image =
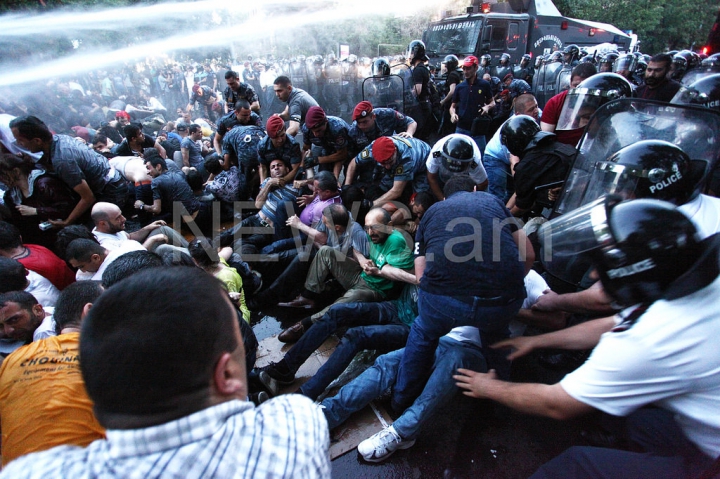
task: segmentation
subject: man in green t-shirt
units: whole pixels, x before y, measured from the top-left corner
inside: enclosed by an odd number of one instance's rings
[[[371,242],[368,259],[355,250],[346,255],[332,248],[321,247],[314,259],[306,279],[304,291],[290,303],[280,303],[279,306],[310,309],[315,306],[315,300],[324,289],[326,281],[331,274],[347,292],[332,304],[354,302],[373,302],[391,299],[399,294],[402,282],[415,283],[413,258],[411,249],[401,232],[392,229],[391,214],[381,208],[373,208],[365,217],[365,230]],[[288,328],[280,334],[279,340],[285,342],[295,342],[312,324],[325,314],[327,307],[321,311]]]

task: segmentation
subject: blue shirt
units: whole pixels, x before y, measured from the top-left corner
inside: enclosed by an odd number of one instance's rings
[[[258,144],[258,157],[260,164],[269,167],[272,161],[278,159],[282,160],[285,164],[289,166],[297,164],[301,162],[301,152],[299,144],[290,136],[286,134],[286,138],[281,148],[275,148],[269,136],[264,137]]]
[[[427,176],[426,161],[431,149],[429,145],[421,140],[413,138],[390,137],[395,145],[398,152],[398,161],[394,168],[389,170],[384,169],[386,175],[392,178],[393,181],[412,181],[413,192],[425,191],[429,190],[429,185],[427,181]],[[372,154],[372,144],[360,152],[355,159],[358,166],[366,166],[377,163]]]
[[[217,133],[223,137],[227,132],[236,126],[242,125],[238,120],[235,111],[232,111],[227,114],[219,119],[217,123]],[[262,127],[262,120],[260,116],[254,112],[251,112],[250,120],[245,126],[252,125]]]
[[[257,167],[259,163],[257,147],[266,134],[263,128],[253,125],[238,125],[231,130],[223,137],[222,148],[224,154],[237,157],[239,165],[244,168],[253,167]]]
[[[350,140],[348,133],[350,127],[343,119],[328,115],[327,120],[328,124],[322,137],[317,137],[304,123],[302,127],[303,139],[305,146],[309,147],[311,144],[325,149],[325,155],[330,155],[340,150],[348,148]]]
[[[351,147],[351,154],[355,155],[361,150],[378,138],[382,136],[392,136],[398,133],[407,131],[407,127],[411,124],[416,122],[412,118],[390,108],[376,108],[372,111],[376,115],[374,128],[368,132],[364,132],[358,126],[355,120],[349,130],[349,135],[352,142]]]
[[[487,104],[491,103],[492,99],[491,85],[487,81],[477,78],[472,85],[466,80],[456,86],[452,99],[452,103],[456,104],[456,112],[459,116],[458,127],[467,130],[471,130],[473,120],[477,117],[480,109]]]
[[[181,143],[181,148],[188,150],[189,154],[189,163],[191,167],[196,167],[204,165],[204,159],[202,155],[202,151],[200,147],[196,142],[190,139],[190,137],[185,137]]]

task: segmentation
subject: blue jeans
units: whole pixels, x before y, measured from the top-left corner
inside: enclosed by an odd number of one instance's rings
[[[508,324],[517,314],[524,298],[493,298],[465,297],[459,298],[432,294],[420,289],[418,300],[419,315],[412,325],[394,389],[392,401],[393,408],[399,412],[412,403],[422,389],[431,369],[434,355],[439,339],[456,326],[476,326],[480,331],[483,354],[488,364],[497,370],[500,377],[507,377],[509,373],[509,364],[504,353],[493,350],[488,345],[509,336]]]
[[[530,479],[567,478],[596,478],[600,479],[633,478],[671,479],[689,477],[698,477],[700,473],[712,465],[713,459],[700,451],[694,444],[690,442],[675,421],[671,412],[662,409],[649,407],[638,410],[627,418],[627,436],[629,441],[645,452],[635,452],[593,447],[573,447],[539,468]]]
[[[296,372],[299,368],[324,341],[340,327],[355,326],[385,325],[393,323],[399,323],[396,306],[392,301],[376,303],[367,303],[359,302],[335,304],[309,328],[296,344],[286,353],[284,359],[291,371]]]
[[[405,345],[410,329],[407,325],[394,323],[381,326],[365,326],[352,328],[347,331],[340,343],[329,359],[316,373],[312,378],[301,387],[300,393],[314,400],[347,368],[357,353],[366,349],[378,351],[384,353],[397,350]]]
[[[455,132],[459,134],[463,134],[469,136],[474,140],[481,152],[484,152],[486,145],[486,139],[484,135],[476,136],[472,136],[470,130],[458,127],[457,126]]]
[[[452,376],[458,368],[465,368],[483,372],[487,371],[487,366],[479,348],[472,344],[460,342],[443,336],[439,341],[431,376],[421,394],[407,410],[394,422],[393,426],[400,436],[406,439],[415,438],[424,424],[436,411],[450,400],[457,390]],[[322,403],[330,429],[342,423],[353,413],[359,410],[392,386],[395,382],[404,350],[399,350],[378,357],[374,365],[341,389],[335,397],[325,399]]]
[[[482,159],[482,162],[487,174],[488,180],[488,192],[495,196],[505,203],[509,200],[513,192],[508,190],[508,178],[511,177],[509,164],[491,155],[485,154]]]

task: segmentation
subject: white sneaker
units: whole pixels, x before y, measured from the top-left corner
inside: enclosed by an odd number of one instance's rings
[[[393,427],[394,426],[390,426],[361,442],[358,446],[358,453],[362,456],[365,461],[372,462],[380,462],[391,456],[397,449],[407,449],[415,445],[416,439],[406,440],[400,437]]]

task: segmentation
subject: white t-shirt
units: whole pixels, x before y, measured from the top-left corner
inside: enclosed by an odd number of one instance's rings
[[[451,172],[444,167],[442,163],[442,156],[436,156],[435,153],[441,153],[445,142],[453,138],[462,136],[468,138],[466,135],[456,134],[450,134],[436,142],[431,151],[426,161],[426,167],[428,172],[438,175],[440,179],[443,183],[447,182],[455,173]],[[469,175],[477,185],[487,181],[487,174],[481,160],[481,153],[475,142],[470,139],[473,149],[473,158],[472,163],[467,171]]]
[[[91,279],[97,281],[102,281],[102,276],[106,268],[116,259],[124,254],[134,251],[138,251],[140,250],[147,251],[139,242],[130,240],[123,243],[120,247],[109,252],[105,259],[96,273],[95,272]]]
[[[129,241],[135,241],[130,239],[127,232],[123,231],[113,234],[106,233],[100,232],[95,227],[92,231],[93,235],[94,234],[101,246],[110,251],[119,248],[124,242]]]
[[[700,194],[697,198],[685,204],[678,207],[680,211],[693,221],[700,235],[703,239],[720,231],[720,199],[706,195]]]
[[[536,302],[546,289],[550,289],[548,285],[541,275],[534,270],[530,270],[524,279],[524,283],[527,295],[520,309],[530,309],[532,305]],[[510,335],[512,337],[522,336],[527,328],[527,325],[515,319],[514,319],[509,323]]]
[[[675,419],[689,440],[711,457],[720,456],[720,349],[716,343],[720,333],[720,308],[717,301],[720,296],[720,279],[716,279],[711,285],[685,297],[670,301],[656,301],[635,324],[627,330],[605,333],[587,361],[579,368],[565,377],[560,383],[564,390],[575,399],[612,415],[625,416],[646,405],[654,404],[675,414]]]
[[[60,294],[60,292],[49,280],[35,272],[30,270],[29,269],[27,277],[29,284],[25,289],[25,291],[33,295],[40,304],[45,307],[54,307]]]
[[[56,336],[56,325],[53,314],[54,314],[54,307],[43,307],[44,311],[48,314],[41,323],[38,327],[33,334],[33,341],[36,341],[54,336]]]

